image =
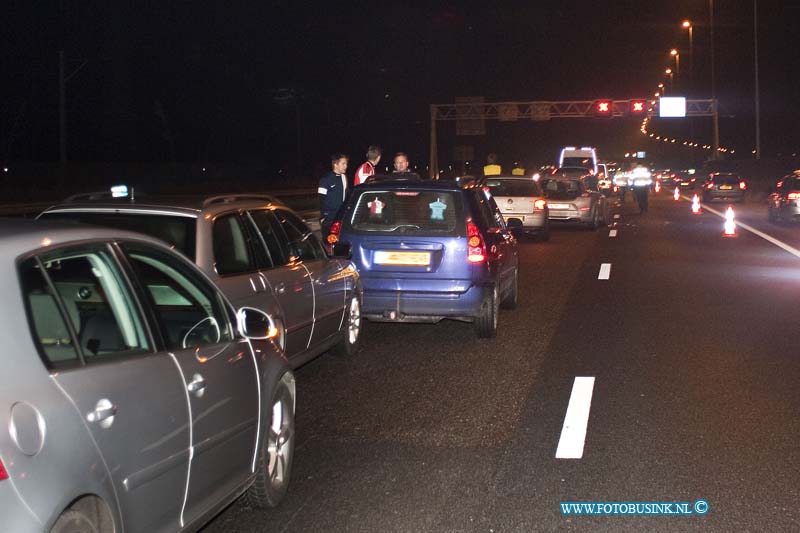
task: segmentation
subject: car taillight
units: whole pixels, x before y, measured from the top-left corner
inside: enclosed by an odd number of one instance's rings
[[[546,200],[543,200],[539,199],[541,200],[536,200],[534,203],[534,208],[537,210],[543,210],[547,207],[547,203]]]
[[[0,460],[0,481],[8,479],[8,474],[2,462],[2,460]]]
[[[790,200],[796,200],[800,199],[800,192],[790,192],[789,194],[788,192],[787,199]]]
[[[329,244],[333,244],[337,243],[339,239],[339,235],[341,227],[341,221],[336,221],[332,223],[330,228],[329,233],[326,238],[326,240]]]
[[[741,190],[745,190],[747,189],[747,185],[745,181],[740,181],[739,183],[739,187]]]
[[[714,183],[713,182],[711,183],[707,183],[705,186],[706,189],[712,189],[714,187]]]
[[[468,245],[468,254],[467,258],[470,263],[480,263],[486,261],[486,247],[482,236],[477,226],[469,219],[467,223]]]

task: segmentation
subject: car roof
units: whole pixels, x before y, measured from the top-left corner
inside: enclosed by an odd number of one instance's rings
[[[71,197],[64,202],[50,207],[44,212],[66,212],[70,211],[91,212],[117,212],[126,211],[197,218],[202,213],[214,215],[234,209],[275,206],[286,207],[282,202],[271,196],[264,194],[227,194],[225,195],[199,196],[146,196],[140,199],[132,200],[128,198],[111,199],[107,196],[94,198],[89,195],[78,195]]]
[[[354,191],[378,190],[383,189],[412,190],[446,190],[459,191],[469,187],[472,185],[463,186],[454,180],[430,180],[414,179],[410,180],[406,179],[386,179],[359,185]]]
[[[157,239],[133,232],[58,221],[0,218],[0,256],[13,260],[22,255],[32,251],[68,243],[90,240],[107,240],[132,239],[146,241],[163,247],[163,243]]]

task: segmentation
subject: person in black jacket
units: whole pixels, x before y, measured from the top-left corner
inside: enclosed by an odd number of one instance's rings
[[[330,229],[333,219],[346,197],[348,186],[347,178],[345,174],[347,169],[348,162],[348,158],[345,154],[339,153],[331,155],[331,162],[332,170],[320,179],[318,190],[320,205],[320,219],[321,233],[324,240]]]

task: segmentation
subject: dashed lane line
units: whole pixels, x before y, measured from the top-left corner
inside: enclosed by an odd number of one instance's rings
[[[616,229],[611,229],[609,232],[609,237],[611,237],[612,238],[617,236],[618,230]]]
[[[736,225],[756,235],[795,256],[800,258],[800,250],[797,249],[745,223],[736,220]],[[703,208],[723,219],[725,219],[725,214],[715,209],[704,204]],[[688,197],[682,194],[682,198],[688,201],[692,199]]]
[[[573,386],[564,421],[555,457],[559,459],[580,459],[583,455],[595,377],[575,377]]]
[[[610,277],[611,263],[602,263],[599,270],[598,279],[601,280],[608,280]]]

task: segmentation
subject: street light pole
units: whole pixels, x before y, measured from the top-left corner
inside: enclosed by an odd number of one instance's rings
[[[713,0],[709,0],[710,39],[711,57],[711,81],[712,111],[713,133],[712,159],[718,159],[719,153],[719,121],[718,102],[716,96],[715,52],[714,41],[714,4]]]
[[[759,160],[761,155],[760,128],[760,106],[759,83],[758,41],[758,33],[757,0],[754,0],[753,4],[754,14],[754,59],[755,91],[755,124],[756,146],[756,160]]]

